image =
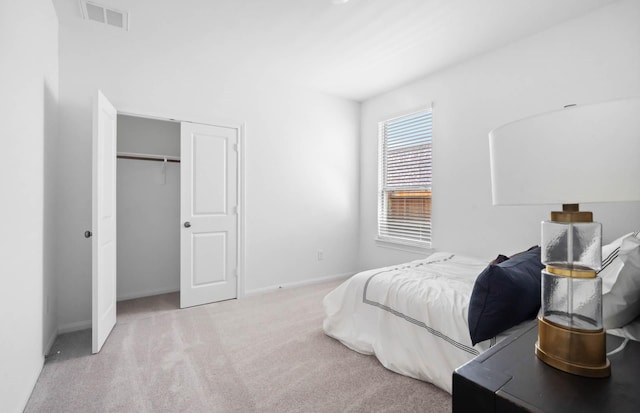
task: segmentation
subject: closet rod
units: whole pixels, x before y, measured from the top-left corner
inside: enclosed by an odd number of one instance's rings
[[[172,157],[168,156],[167,157],[159,155],[133,154],[135,153],[118,153],[116,158],[123,159],[142,160],[157,161],[164,162],[166,158],[166,162],[180,163],[180,159],[176,157]]]

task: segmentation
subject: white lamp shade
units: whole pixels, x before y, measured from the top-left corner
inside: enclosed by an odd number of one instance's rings
[[[493,198],[493,205],[558,204],[640,200],[640,98],[630,98],[601,103],[574,106],[534,116],[500,126],[489,133]]]

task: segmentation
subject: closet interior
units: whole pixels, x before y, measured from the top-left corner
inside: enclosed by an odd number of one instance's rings
[[[145,118],[119,114],[117,120],[117,301],[179,291],[180,285],[180,122]]]

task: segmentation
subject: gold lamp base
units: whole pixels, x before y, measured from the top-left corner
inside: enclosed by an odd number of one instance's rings
[[[535,353],[538,358],[550,366],[569,373],[582,376],[597,378],[610,377],[610,363],[606,356],[606,338],[604,330],[593,332],[589,331],[568,329],[550,322],[538,316],[538,341],[535,346]]]

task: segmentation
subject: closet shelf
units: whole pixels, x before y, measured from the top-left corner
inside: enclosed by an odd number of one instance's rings
[[[180,157],[176,156],[169,156],[150,154],[135,153],[123,152],[117,152],[117,158],[121,159],[144,160],[166,162],[180,163]]]

